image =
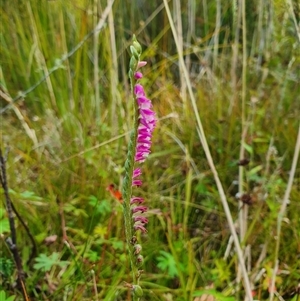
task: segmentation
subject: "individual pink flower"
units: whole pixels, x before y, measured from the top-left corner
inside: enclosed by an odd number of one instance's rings
[[[146,61],[139,61],[137,66],[137,70],[138,69],[148,64],[147,63]]]
[[[147,224],[148,223],[148,219],[146,217],[142,216],[135,216],[134,219],[135,222],[141,222],[143,224]]]
[[[145,92],[143,86],[139,84],[136,84],[134,87],[134,93],[137,97],[140,96],[145,96]]]
[[[141,79],[143,76],[141,72],[136,72],[134,75],[135,79]]]
[[[145,206],[137,206],[133,208],[132,211],[133,214],[139,212],[143,213],[147,211],[149,209]]]
[[[140,204],[144,202],[144,199],[141,197],[137,197],[133,196],[130,201],[130,205],[136,204]]]
[[[134,228],[136,231],[139,230],[143,233],[147,233],[147,232],[146,228],[142,225],[140,224],[136,224],[135,223]]]
[[[141,169],[142,168],[136,168],[133,172],[133,178],[135,178],[141,175],[142,174]]]
[[[132,186],[142,186],[142,181],[140,180],[133,180],[132,182]]]

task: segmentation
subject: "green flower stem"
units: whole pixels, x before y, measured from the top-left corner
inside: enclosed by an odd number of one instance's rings
[[[128,149],[127,158],[125,164],[125,176],[122,188],[123,200],[124,200],[123,205],[125,225],[125,233],[129,254],[131,265],[133,280],[133,285],[138,285],[139,280],[138,273],[138,268],[136,263],[136,259],[134,255],[134,250],[133,246],[132,241],[134,235],[133,224],[132,212],[130,206],[130,202],[132,195],[132,180],[135,162],[136,149],[138,129],[138,105],[135,99],[134,91],[134,87],[136,80],[134,77],[134,73],[136,70],[138,61],[140,54],[140,52],[135,45],[131,48],[132,53],[132,57],[130,63],[130,68],[129,75],[131,84],[131,88],[132,98],[134,102],[134,128],[130,135],[130,139]],[[139,301],[139,298],[135,299]]]

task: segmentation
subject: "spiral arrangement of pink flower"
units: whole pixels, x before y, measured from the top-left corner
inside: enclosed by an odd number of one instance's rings
[[[155,113],[152,108],[152,104],[151,100],[147,98],[144,88],[139,82],[143,76],[139,69],[147,64],[145,61],[140,61],[140,56],[142,52],[141,46],[133,35],[133,41],[130,47],[131,54],[129,75],[131,83],[131,89],[134,102],[134,127],[130,137],[126,162],[125,163],[125,175],[122,188],[124,214],[126,239],[128,247],[133,277],[133,284],[126,284],[126,286],[132,288],[133,292],[134,300],[138,300],[144,294],[139,284],[139,280],[142,272],[140,268],[143,263],[143,257],[141,254],[142,246],[137,242],[136,232],[140,230],[143,234],[147,232],[146,227],[148,220],[144,215],[148,208],[144,204],[145,200],[141,197],[133,195],[133,188],[142,186],[142,181],[140,178],[142,171],[138,165],[144,162],[150,153],[152,141],[152,134],[156,124],[156,120]]]

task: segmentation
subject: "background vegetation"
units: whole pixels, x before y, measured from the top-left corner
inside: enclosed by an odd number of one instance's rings
[[[131,294],[121,283],[131,281],[123,230],[122,206],[105,189],[110,184],[121,185],[131,120],[132,106],[127,75],[129,60],[128,46],[134,33],[143,47],[143,55],[148,64],[144,69],[143,82],[160,120],[154,134],[152,153],[144,165],[143,194],[151,211],[148,233],[141,237],[145,262],[142,283],[144,294],[143,300],[244,300],[245,292],[235,251],[230,239],[231,235],[211,169],[198,136],[196,116],[200,115],[208,144],[240,237],[254,297],[258,300],[296,300],[300,276],[300,215],[299,166],[296,171],[285,216],[278,236],[278,213],[282,205],[292,165],[300,116],[299,69],[299,2],[290,0],[215,0],[169,1],[172,19],[166,14],[166,1],[115,0],[110,11],[110,2],[99,0],[55,0],[49,1],[22,0],[1,2],[1,149],[10,149],[6,161],[11,200],[35,239],[38,251],[30,261],[34,247],[21,222],[16,219],[18,246],[26,275],[27,292],[31,300],[131,300]],[[16,274],[12,257],[5,241],[10,233],[4,202],[1,202],[0,215],[1,247],[0,252],[1,300],[22,300],[21,293],[15,287]],[[193,111],[186,83],[191,84],[198,111]],[[189,73],[187,79],[179,62],[181,56]],[[244,158],[250,161],[246,166],[239,166]],[[176,35],[171,31],[171,22],[175,23]],[[278,238],[281,246],[276,253]]]

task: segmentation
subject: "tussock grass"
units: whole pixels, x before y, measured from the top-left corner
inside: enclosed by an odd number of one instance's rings
[[[39,255],[48,270],[36,266],[37,261],[26,264],[32,249],[22,225],[17,221],[18,246],[27,276],[26,285],[31,300],[131,300],[130,292],[122,285],[122,281],[131,282],[123,231],[122,206],[104,190],[110,184],[121,185],[129,131],[131,127],[131,103],[127,73],[128,67],[128,46],[134,32],[144,48],[144,59],[149,63],[144,69],[144,83],[159,118],[158,127],[154,134],[152,153],[145,165],[143,194],[154,214],[149,217],[148,234],[142,237],[145,261],[142,285],[145,293],[144,300],[199,300],[201,294],[208,293],[217,300],[245,300],[247,293],[246,276],[257,300],[297,300],[294,293],[299,283],[299,169],[294,161],[300,150],[295,147],[299,128],[300,101],[299,94],[299,13],[295,1],[216,1],[169,1],[170,15],[166,13],[166,2],[152,1],[44,1],[31,1],[1,2],[2,29],[1,46],[1,148],[10,148],[7,164],[8,181],[12,200],[37,242]],[[4,208],[1,204],[1,289],[21,301],[21,293],[14,288],[15,271],[8,267],[13,264],[5,239],[10,235]],[[232,240],[233,231],[238,234],[242,260],[248,272],[243,274]],[[237,193],[251,195],[251,205],[246,205],[236,199]],[[251,160],[247,166],[239,167],[238,162],[245,157]],[[233,224],[224,212],[223,205],[228,208]],[[216,171],[221,185],[216,185]],[[202,129],[196,121],[201,118]],[[281,205],[288,199],[287,208]],[[207,159],[208,149],[212,157]],[[175,31],[170,28],[174,21]]]

